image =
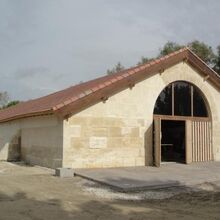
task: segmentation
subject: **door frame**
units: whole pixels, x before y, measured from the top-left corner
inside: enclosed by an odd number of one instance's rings
[[[192,159],[192,122],[195,121],[211,121],[211,118],[209,117],[193,117],[179,116],[159,115],[153,115],[154,127],[153,125],[154,132],[153,130],[154,135],[153,150],[154,154],[153,156],[154,164],[156,167],[160,167],[161,161],[161,122],[162,120],[179,121],[185,121],[185,164],[189,164],[193,162]],[[156,131],[156,130],[160,129],[160,132]],[[212,132],[212,126],[211,128],[211,134]],[[160,143],[158,143],[158,142],[160,138]],[[156,127],[155,125],[156,122]],[[158,124],[159,122],[159,126]]]
[[[160,167],[161,163],[161,120],[160,118],[156,118],[155,120],[154,118],[153,129],[153,141],[154,139],[153,144],[154,142],[153,147],[153,163],[156,167]]]

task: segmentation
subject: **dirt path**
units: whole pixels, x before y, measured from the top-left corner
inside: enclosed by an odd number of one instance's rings
[[[145,193],[145,197],[139,200],[140,193],[127,196],[116,197],[117,193],[114,193],[106,189],[91,187],[88,182],[83,181],[79,178],[69,179],[60,179],[53,176],[51,170],[43,169],[35,167],[28,167],[0,162],[0,220],[16,219],[17,220],[27,220],[31,219],[36,220],[56,220],[60,219],[67,220],[74,219],[78,220],[85,219],[93,220],[94,219],[104,220],[115,219],[113,220],[122,219],[138,220],[143,219],[170,219],[220,219],[220,194],[219,183],[211,184],[203,186],[200,191],[190,190],[181,191],[180,194],[171,192],[169,197],[158,201],[158,195],[166,196],[166,192]],[[155,194],[157,200],[152,200]],[[146,199],[148,195],[150,199]]]

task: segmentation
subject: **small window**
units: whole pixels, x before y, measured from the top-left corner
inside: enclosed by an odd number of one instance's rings
[[[186,82],[182,81],[178,81],[173,83],[169,85],[162,91],[157,99],[154,110],[154,114],[162,115],[183,116],[205,117],[208,117],[208,112],[206,106],[206,104],[199,89],[192,85]]]
[[[208,117],[208,114],[204,100],[200,94],[200,93],[197,88],[194,87],[193,90],[193,116],[198,117]]]
[[[174,115],[183,116],[191,116],[191,87],[188,83],[184,82],[176,82],[178,83],[174,83]]]
[[[172,115],[172,104],[171,106],[172,100],[172,85],[167,86],[163,91],[162,91],[157,99],[154,111],[154,114],[165,115]]]

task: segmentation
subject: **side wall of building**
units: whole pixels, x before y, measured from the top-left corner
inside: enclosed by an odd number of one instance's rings
[[[91,167],[110,167],[133,166],[139,166],[152,164],[152,141],[153,113],[155,102],[160,93],[169,83],[180,80],[188,81],[199,87],[207,99],[212,113],[213,125],[213,138],[214,156],[215,160],[220,160],[220,102],[216,101],[220,99],[220,92],[208,82],[195,70],[186,63],[182,62],[164,71],[162,74],[158,73],[137,84],[131,89],[127,89],[109,98],[105,103],[101,102],[86,109],[64,121],[63,136],[64,134],[63,163],[64,167],[82,168]]]
[[[0,160],[15,160],[19,157],[23,160],[30,164],[35,165],[39,165],[53,168],[62,166],[62,162],[63,126],[63,121],[58,119],[54,116],[40,116],[36,117],[33,117],[16,120],[0,124]]]

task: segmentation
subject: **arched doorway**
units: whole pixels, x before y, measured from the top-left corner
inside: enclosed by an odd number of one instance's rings
[[[175,162],[186,163],[208,161],[213,160],[211,122],[211,112],[207,101],[199,88],[192,84],[184,81],[177,81],[170,84],[161,92],[156,101],[154,109],[154,148],[153,152],[154,156],[154,164],[159,167],[161,162]]]

